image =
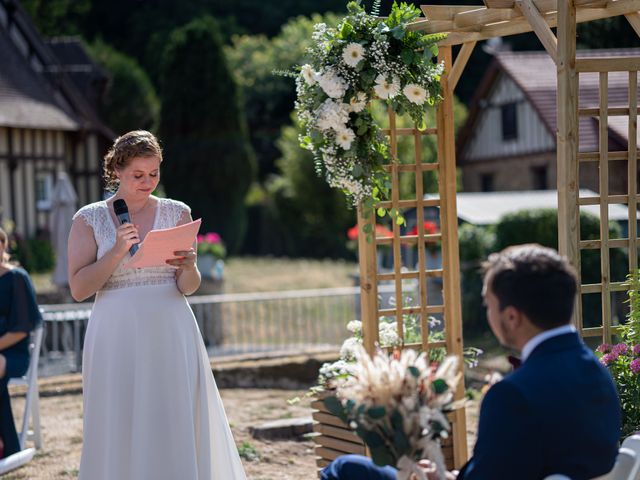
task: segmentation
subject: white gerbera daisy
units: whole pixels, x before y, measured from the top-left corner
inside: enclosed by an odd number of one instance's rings
[[[355,137],[355,133],[350,129],[345,127],[337,130],[336,133],[336,142],[345,150],[349,150],[353,141]]]
[[[344,62],[348,65],[355,68],[360,61],[364,59],[364,49],[362,45],[354,42],[347,45],[343,51],[342,57]]]
[[[400,81],[398,77],[393,75],[390,82],[384,75],[381,74],[376,77],[375,83],[374,90],[377,96],[381,99],[386,99],[395,97],[400,91]]]
[[[301,73],[303,77],[308,85],[313,85],[317,83],[316,80],[316,71],[315,73],[313,69],[310,64],[306,64],[301,67]]]
[[[403,89],[403,93],[409,101],[418,105],[422,105],[426,101],[429,96],[427,90],[419,85],[415,84],[407,84]]]
[[[358,92],[356,95],[352,96],[349,102],[350,107],[350,111],[357,113],[362,111],[366,107],[367,99],[365,92]]]

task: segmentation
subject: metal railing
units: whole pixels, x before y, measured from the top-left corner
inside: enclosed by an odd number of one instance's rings
[[[289,349],[299,349],[309,346],[338,346],[350,335],[345,326],[352,319],[359,317],[360,287],[337,288],[234,294],[223,294],[188,297],[210,356],[220,356],[241,353],[255,353]],[[45,326],[41,357],[41,371],[44,376],[81,370],[84,335],[92,307],[91,303],[74,304],[41,305]]]

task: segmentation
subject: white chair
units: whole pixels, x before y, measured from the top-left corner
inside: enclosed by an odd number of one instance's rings
[[[618,454],[612,471],[607,474],[591,480],[629,480],[633,479],[632,475],[639,460],[638,456],[631,448],[621,447]]]
[[[43,326],[41,325],[31,333],[30,356],[30,360],[29,367],[25,376],[18,378],[14,378],[9,381],[9,385],[27,386],[27,390],[25,400],[24,412],[22,422],[22,427],[19,433],[19,441],[21,450],[25,450],[27,440],[33,440],[36,449],[42,449],[42,442],[40,420],[39,395],[38,386],[38,365],[43,333]],[[33,431],[29,432],[29,422],[32,418],[32,423]]]
[[[624,440],[621,446],[628,449],[633,450],[636,454],[637,458],[635,467],[632,472],[629,478],[631,480],[640,480],[640,435],[636,434],[628,437]]]

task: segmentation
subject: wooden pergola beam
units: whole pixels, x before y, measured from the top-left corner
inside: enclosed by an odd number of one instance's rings
[[[483,10],[486,8],[479,6],[462,6],[440,5],[421,5],[421,9],[427,19],[432,21],[439,20],[452,20],[457,14],[479,10]]]
[[[457,84],[472,53],[475,46],[477,42],[473,41],[473,42],[464,43],[459,53],[458,54],[449,74],[448,82],[450,91],[454,91]]]
[[[529,22],[537,36],[552,59],[557,65],[557,40],[553,32],[542,16],[532,0],[516,0],[516,4],[522,14]]]
[[[635,30],[636,34],[640,36],[640,13],[638,12],[634,12],[632,13],[626,14],[625,16],[632,27]]]
[[[448,33],[448,38],[439,43],[443,46],[460,44],[475,41],[479,41],[498,36],[506,36],[529,32],[533,30],[532,24],[520,13],[511,20],[494,23],[484,23],[470,24],[469,17],[463,21],[470,25],[463,27],[455,27],[456,19],[459,15],[489,15],[481,9],[458,13],[449,20],[427,21],[416,22],[411,28],[429,33]],[[640,0],[609,0],[603,8],[603,0],[573,0],[576,7],[576,22],[580,23],[622,15],[640,12]],[[555,28],[558,24],[557,0],[534,0],[534,4],[549,28]],[[559,3],[564,5],[564,0]],[[515,4],[513,0],[511,4]]]
[[[580,274],[580,252],[579,248],[578,155],[577,145],[578,133],[578,75],[576,69],[576,35],[577,13],[574,0],[564,0],[558,13],[558,51],[557,74],[557,168],[558,216],[558,242],[560,254],[564,255]],[[581,329],[581,299],[579,294],[576,301],[572,319],[577,328]]]

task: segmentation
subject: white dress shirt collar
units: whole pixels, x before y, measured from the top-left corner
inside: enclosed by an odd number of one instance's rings
[[[576,332],[575,326],[568,324],[570,325],[565,325],[548,330],[542,332],[530,339],[525,345],[522,350],[521,357],[521,361],[525,362],[535,348],[542,343],[547,340],[554,337],[565,334],[569,333]]]

